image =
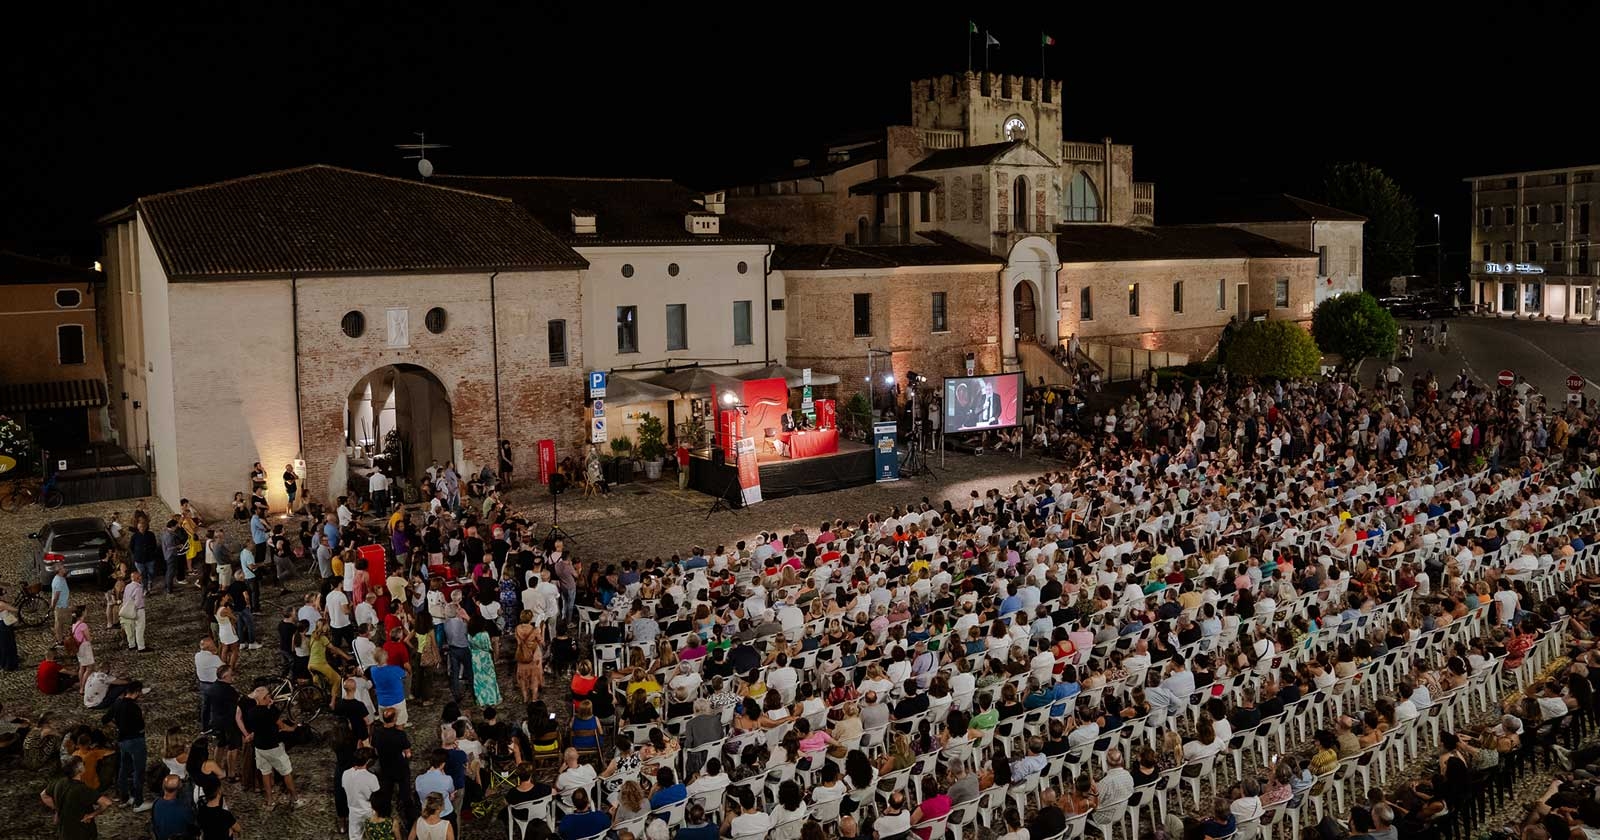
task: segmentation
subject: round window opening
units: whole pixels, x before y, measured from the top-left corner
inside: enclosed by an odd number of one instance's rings
[[[75,308],[79,306],[81,302],[81,294],[78,290],[72,289],[60,289],[55,292],[55,303],[60,308]]]
[[[624,278],[631,278],[634,273],[634,267],[630,264],[624,264],[621,268],[621,273]]]
[[[366,324],[364,314],[360,311],[352,310],[344,315],[341,321],[342,332],[351,338],[360,338],[364,333]]]
[[[677,263],[669,263],[668,270],[669,276],[677,277],[679,273],[679,267]]]
[[[737,262],[737,271],[740,275],[747,273],[748,269],[747,263],[743,261]]]
[[[426,312],[424,321],[426,327],[430,333],[436,334],[440,334],[446,329],[447,321],[447,313],[443,308],[435,307],[430,309]]]

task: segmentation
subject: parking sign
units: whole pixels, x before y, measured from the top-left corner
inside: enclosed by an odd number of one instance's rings
[[[591,399],[598,398],[602,398],[606,396],[607,377],[607,371],[592,371],[589,375],[589,396]]]

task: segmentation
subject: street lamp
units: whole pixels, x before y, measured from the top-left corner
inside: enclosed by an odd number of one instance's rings
[[[1442,238],[1441,217],[1439,213],[1433,213],[1436,226],[1436,239],[1435,243],[1436,257],[1436,283],[1442,288],[1444,279],[1442,272]],[[1453,306],[1456,302],[1456,293],[1452,287],[1450,299]]]

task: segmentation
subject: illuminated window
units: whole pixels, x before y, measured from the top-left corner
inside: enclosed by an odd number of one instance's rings
[[[1140,300],[1139,296],[1140,288],[1140,284],[1136,283],[1128,284],[1128,314],[1131,316],[1140,316]]]
[[[946,292],[932,292],[932,307],[931,314],[932,332],[948,332]]]
[[[1173,296],[1172,304],[1174,313],[1181,313],[1184,311],[1183,298],[1183,281],[1174,281],[1172,290]]]

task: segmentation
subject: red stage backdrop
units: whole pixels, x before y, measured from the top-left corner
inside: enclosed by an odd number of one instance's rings
[[[743,384],[743,400],[748,409],[748,414],[745,419],[743,434],[754,439],[758,451],[781,430],[782,417],[788,410],[788,388],[785,380],[781,378],[764,379],[747,381]],[[773,430],[769,436],[767,429]]]

